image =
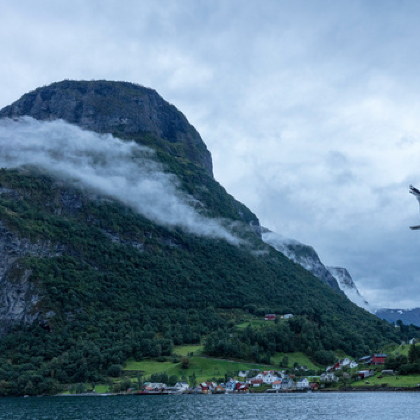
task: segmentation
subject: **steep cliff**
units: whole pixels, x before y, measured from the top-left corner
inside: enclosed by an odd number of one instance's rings
[[[320,280],[338,292],[342,291],[337,281],[337,280],[323,264],[313,247],[303,244],[296,240],[283,237],[283,236],[265,229],[263,229],[262,239],[268,244],[272,246],[291,260],[300,265],[312,273]]]
[[[114,134],[118,137],[132,139],[153,147],[158,147],[181,159],[185,157],[203,168],[207,174],[212,176],[212,162],[210,153],[195,128],[189,124],[185,116],[172,105],[167,102],[154,90],[130,83],[122,82],[96,81],[73,81],[67,80],[36,89],[0,111],[0,118],[14,118],[26,115],[39,120],[48,120],[61,119],[86,129],[101,133],[109,133]]]
[[[365,309],[372,313],[373,310],[369,304],[358,291],[357,287],[349,273],[346,268],[334,267],[327,267],[328,270],[334,277],[338,282],[340,288],[352,302]]]

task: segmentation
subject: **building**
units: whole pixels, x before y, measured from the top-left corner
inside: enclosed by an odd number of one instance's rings
[[[386,354],[374,354],[372,358],[371,364],[378,365],[380,364],[384,364],[387,356]]]

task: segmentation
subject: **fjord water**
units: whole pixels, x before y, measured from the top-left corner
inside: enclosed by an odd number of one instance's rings
[[[328,394],[318,393],[300,394],[246,395],[201,395],[155,396],[142,397],[134,396],[73,397],[5,398],[0,399],[0,420],[112,420],[117,419],[126,420],[139,419],[158,420],[175,419],[179,420],[222,419],[256,419],[309,420],[313,419],[356,420],[399,420],[411,418],[420,411],[420,392],[362,392],[357,393],[338,393]]]

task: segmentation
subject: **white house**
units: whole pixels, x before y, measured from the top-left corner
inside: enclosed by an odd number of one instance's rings
[[[347,366],[351,368],[354,368],[358,366],[358,364],[354,361],[348,358],[344,358],[346,359],[340,360],[340,367],[343,367]]]
[[[320,381],[326,383],[338,382],[339,378],[333,373],[323,373],[320,377]]]
[[[263,382],[267,384],[272,384],[274,382],[279,380],[278,376],[273,373],[269,373],[265,375],[263,375]]]
[[[308,389],[309,387],[309,382],[307,378],[302,378],[298,380],[296,384],[296,388],[301,390],[304,389]]]
[[[189,384],[186,382],[177,382],[174,387],[174,388],[178,389],[182,391],[187,391],[189,388]]]
[[[278,381],[274,381],[272,384],[272,388],[276,390],[281,390],[281,386],[282,380],[276,380]]]

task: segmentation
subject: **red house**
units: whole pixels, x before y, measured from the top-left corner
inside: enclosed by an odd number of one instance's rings
[[[386,354],[374,354],[372,358],[371,364],[377,365],[380,364],[384,364],[387,356]]]
[[[249,388],[249,384],[245,383],[243,383],[237,382],[235,387],[237,392],[247,392]]]
[[[266,314],[264,318],[264,319],[269,321],[272,320],[274,321],[276,317],[276,315],[274,314]]]

